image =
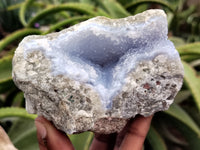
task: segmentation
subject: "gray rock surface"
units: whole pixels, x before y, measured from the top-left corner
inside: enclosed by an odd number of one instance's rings
[[[26,101],[26,108],[29,113],[35,113],[43,116],[54,123],[56,127],[69,134],[87,131],[92,131],[106,134],[120,131],[124,127],[128,120],[138,114],[145,116],[149,116],[156,112],[167,110],[173,102],[175,96],[182,86],[183,76],[183,67],[181,63],[179,55],[174,46],[168,39],[167,34],[167,22],[165,13],[161,10],[149,10],[140,14],[121,19],[114,20],[103,17],[96,17],[69,28],[57,33],[50,34],[43,36],[29,36],[23,39],[16,51],[13,60],[13,79],[16,84],[24,93]]]

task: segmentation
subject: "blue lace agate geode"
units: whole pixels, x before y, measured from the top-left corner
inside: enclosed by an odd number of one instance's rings
[[[138,114],[148,116],[158,111],[168,109],[175,96],[182,86],[183,72],[183,68],[178,54],[172,42],[169,41],[167,35],[167,21],[165,13],[161,10],[149,10],[140,14],[121,19],[110,19],[103,17],[99,17],[93,18],[57,33],[50,34],[43,36],[28,36],[21,42],[15,53],[13,60],[13,78],[16,84],[24,93],[26,100],[26,108],[29,113],[36,113],[45,117],[55,123],[56,127],[68,133],[80,132],[89,130],[101,133],[110,133],[120,131],[124,126],[129,118],[133,117]]]

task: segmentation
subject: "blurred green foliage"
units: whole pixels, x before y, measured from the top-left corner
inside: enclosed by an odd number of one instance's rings
[[[200,150],[200,10],[200,3],[192,5],[188,0],[101,0],[1,0],[0,3],[0,87],[0,123],[7,132],[15,146],[21,150],[39,150],[36,138],[36,130],[34,124],[35,115],[31,115],[26,112],[24,108],[25,102],[23,94],[14,84],[12,80],[12,60],[13,54],[20,40],[27,35],[36,34],[44,35],[51,32],[58,31],[80,22],[96,16],[105,16],[111,18],[121,18],[136,14],[148,9],[152,9],[156,8],[165,10],[168,16],[169,32],[169,38],[175,45],[180,54],[183,64],[185,72],[184,83],[182,89],[175,98],[175,101],[168,111],[156,113],[144,145],[144,150],[173,150],[177,149],[182,150]],[[93,137],[93,133],[88,132],[77,135],[69,135],[72,142],[77,150],[87,150]]]

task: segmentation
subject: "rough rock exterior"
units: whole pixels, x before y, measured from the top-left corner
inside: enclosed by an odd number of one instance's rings
[[[124,127],[128,120],[138,114],[145,116],[149,116],[156,112],[168,109],[175,96],[182,86],[183,74],[183,68],[178,54],[173,45],[167,38],[167,23],[165,13],[161,10],[149,10],[137,15],[117,20],[113,20],[103,17],[97,17],[84,22],[57,33],[50,34],[45,36],[28,36],[21,42],[15,53],[13,60],[13,79],[16,84],[24,93],[26,101],[26,108],[29,113],[35,113],[43,116],[54,123],[57,128],[62,130],[69,134],[86,131],[92,131],[100,133],[107,133],[119,132]]]

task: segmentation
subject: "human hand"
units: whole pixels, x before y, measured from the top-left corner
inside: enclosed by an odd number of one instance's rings
[[[130,120],[124,129],[118,134],[113,134],[105,135],[95,134],[95,136],[90,148],[90,150],[141,150],[150,126],[152,118],[152,116],[149,117],[137,116],[134,119]],[[74,148],[68,136],[64,133],[55,128],[52,123],[49,122],[49,121],[42,117],[37,117],[35,121],[35,122],[37,129],[37,136],[39,144],[40,150],[74,150]]]

